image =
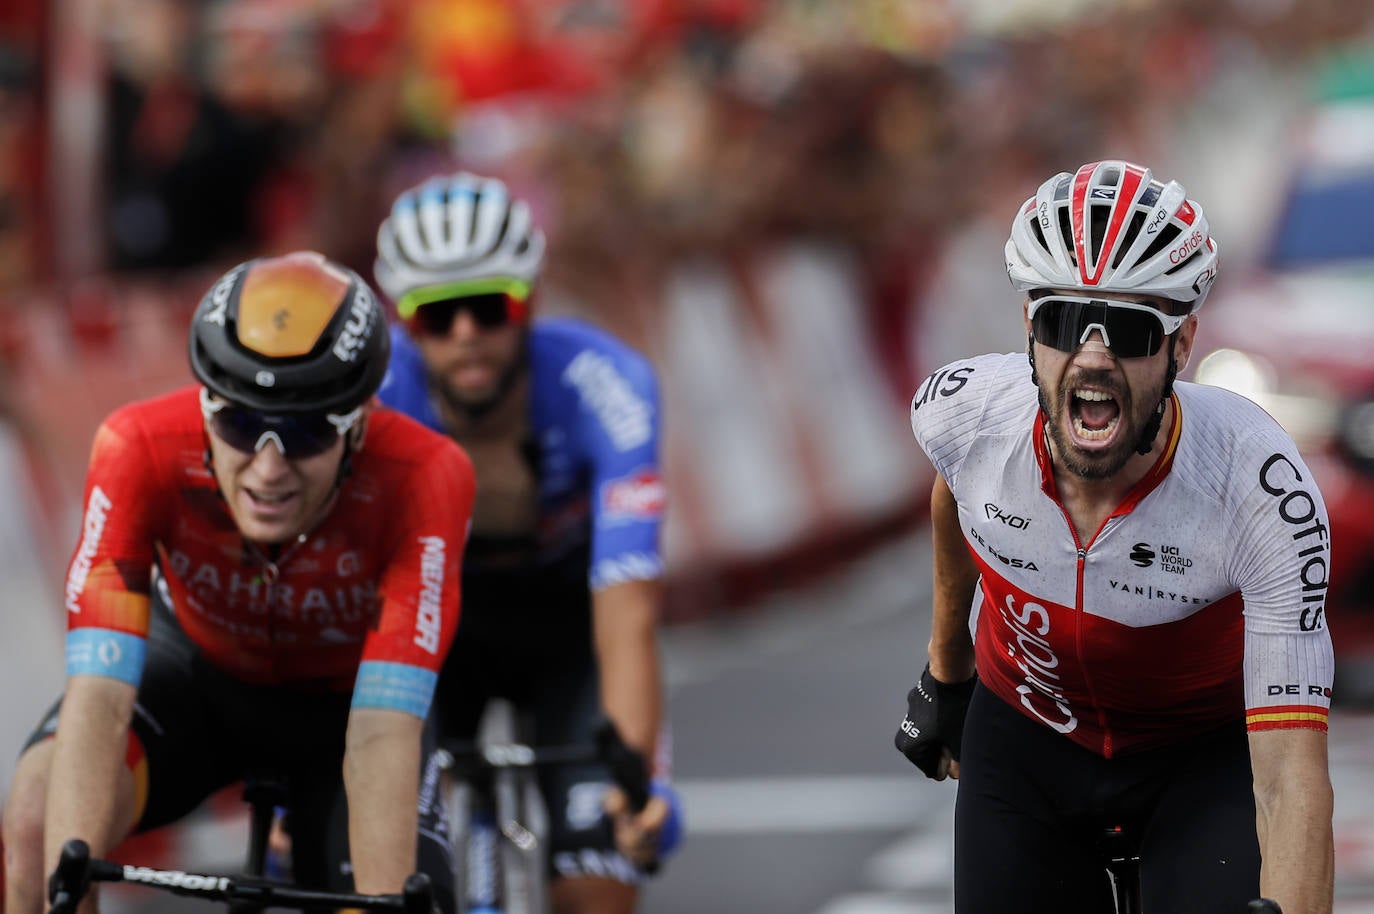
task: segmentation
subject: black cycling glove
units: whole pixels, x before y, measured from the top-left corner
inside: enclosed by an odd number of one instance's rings
[[[936,778],[942,750],[947,747],[953,759],[958,761],[965,717],[977,676],[958,684],[941,683],[933,677],[927,664],[917,684],[908,692],[908,711],[895,737],[895,747],[928,777]]]

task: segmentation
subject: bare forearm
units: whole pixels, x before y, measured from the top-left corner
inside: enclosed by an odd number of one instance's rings
[[[401,892],[405,878],[416,869],[421,721],[398,711],[356,710],[350,719],[344,763],[344,780],[349,806],[349,838],[355,885],[358,891],[371,894]]]
[[[1251,734],[1250,745],[1257,815],[1256,826],[1262,856],[1261,893],[1279,902],[1285,914],[1331,914],[1333,902],[1334,858],[1332,825],[1334,798],[1329,776],[1326,732],[1311,730],[1278,730]]]
[[[632,582],[614,586],[594,595],[596,643],[603,707],[625,741],[652,761],[661,721],[662,709],[661,671],[657,639],[657,602],[660,591],[657,582]]]
[[[1324,789],[1315,784],[1300,784],[1284,790],[1275,798],[1259,807],[1257,822],[1262,858],[1261,894],[1277,900],[1285,914],[1331,914],[1333,902],[1334,858],[1332,826],[1332,795],[1328,786]]]
[[[62,845],[68,838],[79,837],[88,842],[94,855],[107,851],[132,826],[132,784],[123,765],[136,689],[128,684],[101,677],[75,676],[68,682],[55,741],[46,802],[44,837],[44,867],[49,873],[55,865]]]
[[[969,628],[970,610],[979,575],[977,568],[969,554],[961,531],[956,502],[944,479],[937,476],[931,499],[931,513],[933,561],[933,611],[929,653],[931,673],[938,681],[953,683],[967,680],[974,673],[974,650]]]

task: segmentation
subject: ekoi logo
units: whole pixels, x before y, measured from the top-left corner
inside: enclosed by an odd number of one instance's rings
[[[1076,729],[1078,721],[1062,688],[1062,679],[1057,671],[1060,661],[1048,637],[1051,626],[1050,614],[1043,605],[1030,601],[1023,602],[1018,610],[1015,594],[1008,594],[999,613],[1008,630],[1005,646],[1007,655],[1023,674],[1023,683],[1016,687],[1021,703],[1032,715],[1057,732],[1067,734]]]

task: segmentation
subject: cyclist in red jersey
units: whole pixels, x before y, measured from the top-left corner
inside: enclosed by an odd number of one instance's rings
[[[1239,911],[1260,893],[1277,900],[1288,914],[1330,914],[1333,888],[1332,794],[1326,736],[1333,670],[1331,639],[1323,618],[1330,539],[1322,497],[1291,438],[1256,405],[1224,390],[1175,380],[1191,354],[1201,304],[1216,275],[1217,249],[1200,206],[1179,186],[1128,162],[1104,160],[1052,177],[1018,209],[1006,250],[1008,275],[1023,300],[1028,352],[978,356],[945,366],[919,387],[910,410],[914,434],[938,472],[932,497],[934,600],[928,665],[910,694],[896,746],[931,779],[959,779],[955,821],[955,901],[958,914],[1112,912],[1101,841],[1108,829],[1123,826],[1138,839],[1143,911]]]
[[[6,912],[36,914],[44,907],[43,886],[65,839],[81,836],[101,855],[130,833],[177,821],[214,791],[261,769],[285,778],[293,833],[293,877],[303,884],[392,893],[418,868],[430,873],[441,908],[454,910],[450,850],[435,788],[437,763],[427,719],[432,690],[458,621],[459,569],[476,486],[463,449],[399,414],[370,408],[390,358],[387,326],[374,293],[357,275],[317,254],[301,252],[239,265],[214,284],[194,314],[189,341],[191,367],[200,384],[115,410],[96,433],[86,484],[84,521],[65,585],[68,678],[64,697],[38,728],[17,765],[4,822]]]

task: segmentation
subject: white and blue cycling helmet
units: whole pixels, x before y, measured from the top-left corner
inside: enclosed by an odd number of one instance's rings
[[[525,201],[512,198],[504,182],[498,179],[460,172],[433,178],[400,194],[379,229],[374,274],[378,286],[394,303],[413,290],[488,280],[508,280],[531,287],[539,274],[546,242]]]

